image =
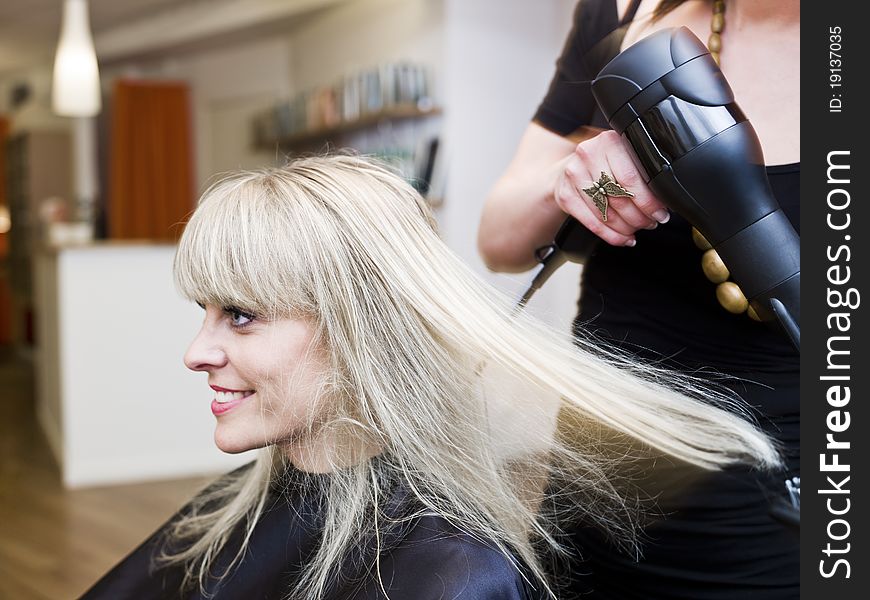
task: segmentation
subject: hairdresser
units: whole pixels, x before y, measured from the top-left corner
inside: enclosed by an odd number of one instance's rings
[[[799,0],[581,0],[551,83],[512,160],[487,199],[479,231],[479,248],[488,266],[495,271],[520,272],[535,266],[535,249],[548,244],[567,215],[572,215],[598,239],[583,267],[579,313],[573,328],[578,341],[592,335],[640,358],[654,361],[732,387],[752,408],[754,419],[781,443],[787,467],[769,477],[744,468],[704,477],[658,477],[649,494],[660,494],[657,509],[664,516],[648,525],[641,559],[617,549],[578,521],[566,527],[579,559],[567,569],[571,587],[564,595],[584,594],[584,598],[786,599],[798,597],[798,538],[770,509],[787,496],[785,481],[799,474],[799,356],[786,337],[756,321],[740,292],[712,253],[704,254],[705,242],[682,217],[669,212],[645,184],[621,138],[608,127],[591,94],[589,83],[614,55],[646,36],[663,28],[686,26],[709,47],[760,138],[772,190],[790,220],[799,232]],[[595,183],[603,183],[601,174],[618,184],[607,197],[594,202]]]

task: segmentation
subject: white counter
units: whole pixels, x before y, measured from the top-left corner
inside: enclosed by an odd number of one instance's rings
[[[253,454],[230,456],[218,451],[212,440],[214,419],[210,411],[211,394],[205,373],[192,373],[183,366],[182,358],[202,319],[202,309],[180,298],[172,282],[171,267],[175,246],[162,244],[104,243],[42,251],[35,261],[36,338],[36,385],[38,418],[60,465],[65,486],[75,487],[190,476],[223,471],[253,459]]]

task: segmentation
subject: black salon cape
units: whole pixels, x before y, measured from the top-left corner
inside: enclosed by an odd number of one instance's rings
[[[385,598],[381,584],[386,588],[390,600],[481,599],[518,600],[545,598],[538,583],[535,590],[506,557],[492,547],[455,528],[441,517],[419,513],[416,503],[402,486],[397,486],[387,506],[390,516],[412,516],[400,525],[394,526],[381,534],[380,579],[376,575],[374,544],[363,543],[354,557],[344,563],[341,574],[325,596],[325,600]],[[82,600],[168,599],[213,600],[280,600],[285,597],[301,567],[318,546],[320,522],[317,495],[309,490],[306,494],[293,490],[275,491],[251,538],[249,546],[240,564],[227,578],[209,580],[204,593],[197,589],[180,593],[183,570],[177,566],[155,570],[151,565],[153,556],[161,542],[161,535],[178,514],[118,564],[82,596]],[[212,569],[212,573],[221,573],[234,552],[224,551]],[[237,549],[240,537],[238,530],[231,538],[229,548]]]

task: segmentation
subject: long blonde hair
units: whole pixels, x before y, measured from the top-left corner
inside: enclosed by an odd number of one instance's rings
[[[747,420],[689,396],[712,393],[695,381],[626,358],[552,329],[512,309],[512,301],[481,281],[438,237],[427,203],[406,182],[376,162],[354,155],[300,158],[281,168],[237,173],[209,188],[184,231],[173,266],[177,285],[185,296],[201,303],[238,307],[266,319],[290,316],[309,318],[327,352],[332,374],[320,391],[331,407],[332,422],[384,451],[379,458],[422,505],[459,528],[493,544],[507,556],[519,558],[542,586],[550,584],[532,545],[541,543],[558,546],[549,523],[537,509],[540,476],[568,483],[567,506],[631,543],[635,536],[632,501],[613,483],[623,465],[638,455],[638,448],[711,470],[739,461],[767,467],[778,464],[778,454],[767,438]],[[241,557],[285,459],[273,446],[261,452],[254,467],[201,495],[171,529],[174,551],[164,553],[164,562],[186,564],[187,583],[207,581],[210,567],[236,527],[247,533],[234,563]],[[341,562],[369,531],[388,485],[368,460],[334,471],[324,492],[324,531],[319,547],[300,575],[291,597],[318,598],[328,589]],[[713,393],[713,404],[735,406],[726,395]]]

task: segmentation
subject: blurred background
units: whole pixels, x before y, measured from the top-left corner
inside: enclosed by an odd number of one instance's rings
[[[280,164],[294,154],[348,146],[389,160],[431,201],[445,241],[485,278],[516,297],[531,277],[488,274],[476,251],[476,228],[486,193],[504,168],[546,89],[571,20],[575,0],[3,0],[0,4],[0,409],[0,598],[73,599],[148,535],[211,478],[253,457],[223,455],[212,444],[211,394],[202,375],[185,371],[181,356],[200,325],[201,310],[179,299],[170,280],[174,244],[201,191],[224,171]],[[567,330],[577,296],[577,267],[563,267],[529,307],[553,325]]]

